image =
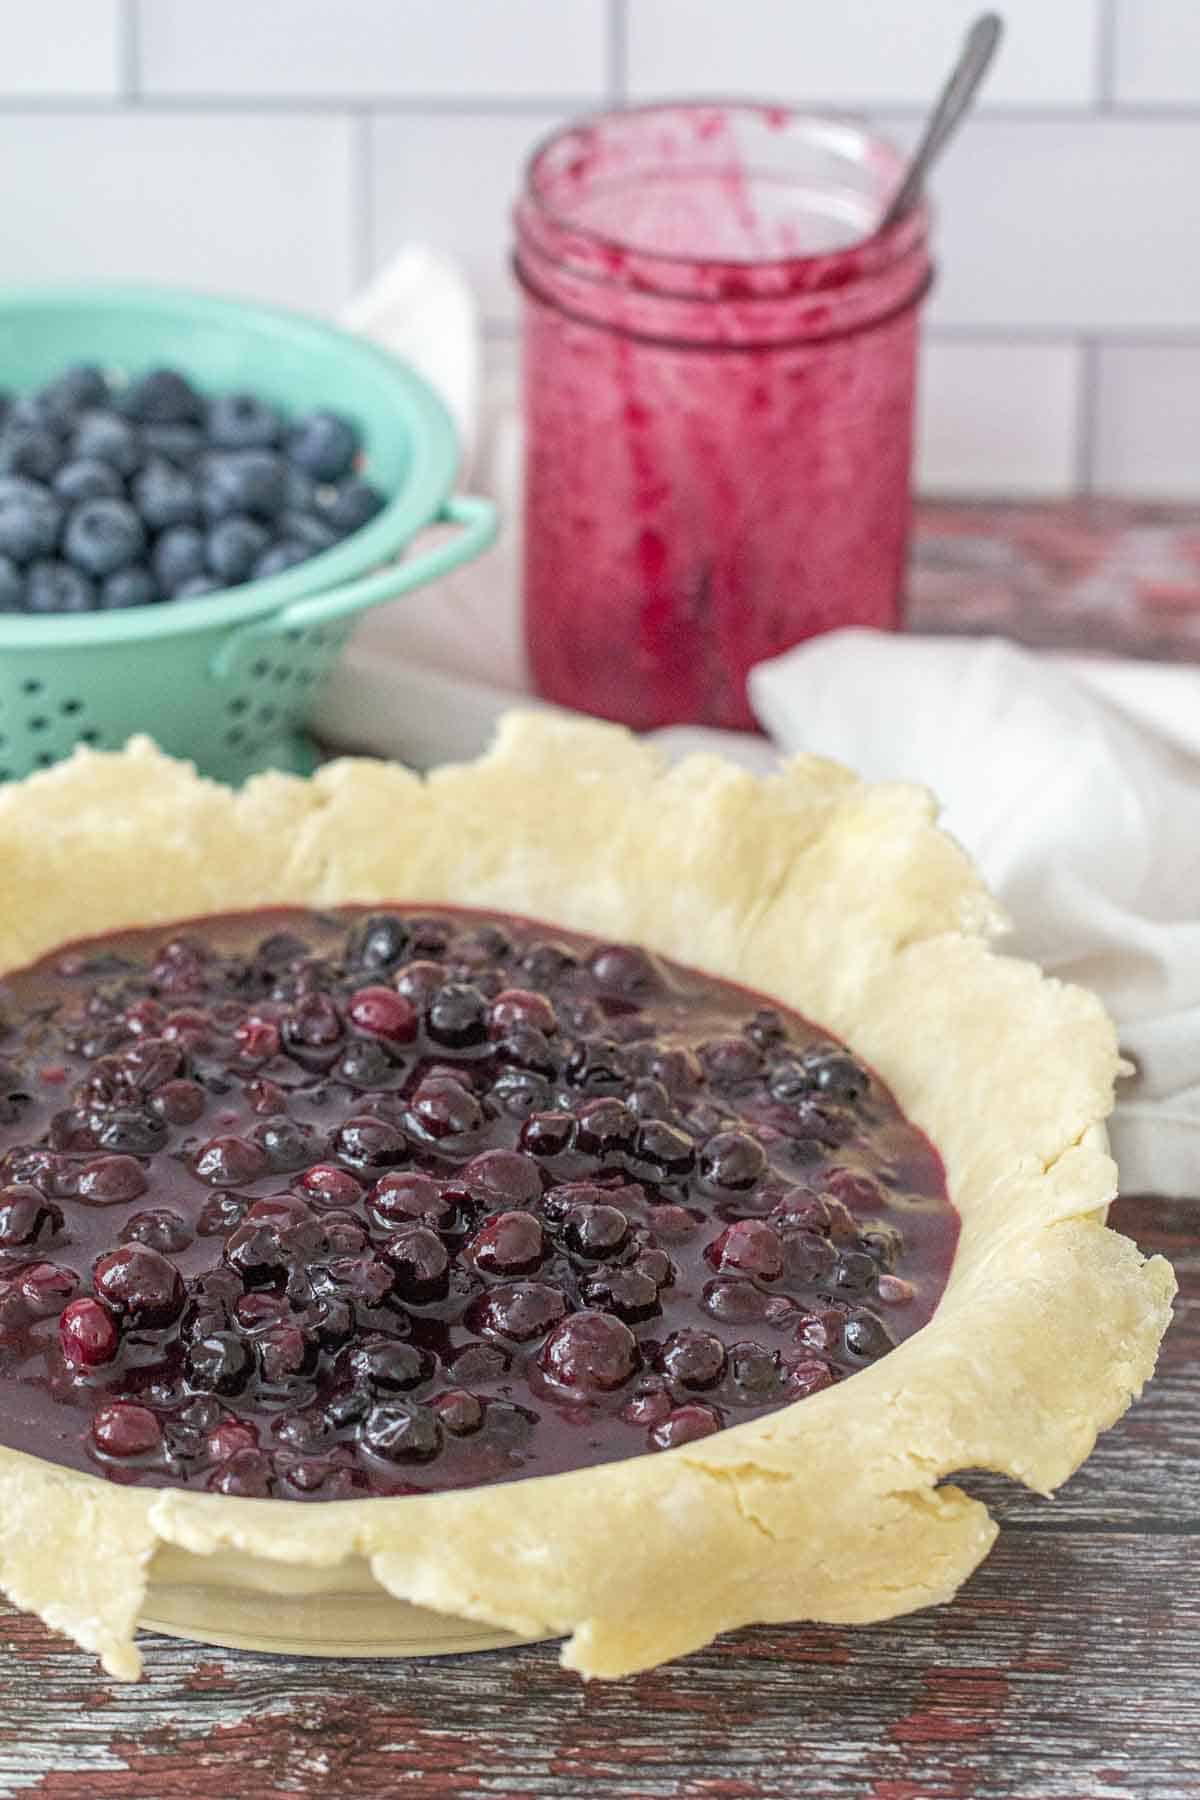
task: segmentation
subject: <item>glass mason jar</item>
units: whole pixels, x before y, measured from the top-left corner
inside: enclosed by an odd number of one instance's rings
[[[900,153],[856,123],[799,115],[788,108],[712,101],[650,106],[598,116],[561,130],[533,153],[516,211],[515,271],[522,287],[526,449],[524,598],[527,640],[536,687],[551,700],[644,728],[686,721],[741,729],[752,725],[744,682],[749,667],[815,633],[843,625],[897,626],[907,532],[918,309],[931,280],[923,206],[883,234],[874,228],[902,170]]]

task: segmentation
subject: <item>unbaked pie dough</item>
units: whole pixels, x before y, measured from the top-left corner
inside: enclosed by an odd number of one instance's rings
[[[89,753],[0,793],[0,955],[10,1003],[87,974],[86,938],[250,912],[303,972],[312,934],[358,933],[363,972],[343,982],[327,1055],[318,1018],[300,1065],[343,1095],[336,1123],[307,1158],[272,1075],[298,1008],[327,1006],[286,971],[259,1013],[229,1002],[246,1080],[213,1084],[194,1138],[185,1138],[191,1083],[163,1042],[186,1042],[188,992],[135,1002],[130,1036],[98,1007],[86,1069],[41,1064],[45,1091],[12,1103],[0,1132],[0,1329],[10,1370],[0,1435],[0,1575],[6,1593],[130,1679],[140,1671],[133,1633],[155,1572],[241,1567],[261,1587],[361,1581],[419,1606],[525,1636],[565,1636],[564,1662],[586,1675],[621,1676],[756,1620],[878,1620],[948,1598],[987,1552],[996,1530],[984,1507],[942,1479],[970,1467],[1002,1470],[1044,1494],[1067,1478],[1150,1375],[1175,1288],[1169,1270],[1103,1224],[1117,1180],[1103,1134],[1119,1063],[1112,1025],[1095,999],[987,947],[1005,921],[917,789],[865,785],[837,766],[806,756],[762,782],[710,756],[665,769],[653,751],[610,726],[513,715],[487,758],[420,778],[379,762],[336,762],[309,781],[264,775],[235,796],[137,741],[121,756]],[[168,1343],[176,1362],[121,1411],[95,1390],[121,1332],[146,1360]],[[119,1107],[122,1059],[152,1071],[176,1136],[143,1141]],[[165,1218],[162,1144],[211,1204],[199,1239]],[[210,1238],[220,1268],[210,1320],[169,1257]],[[402,970],[360,945],[373,911],[420,924]],[[936,1153],[961,1230],[941,1303],[921,1293],[950,1210]],[[872,1194],[902,1209],[934,1248],[908,1267]],[[555,927],[582,973],[516,980]],[[235,1415],[252,1366],[269,1416],[255,1418],[279,1453],[264,1457]],[[486,1068],[486,1109],[509,1135],[474,1139],[480,1107],[456,1123],[452,1107]],[[438,989],[439,921],[479,962]],[[346,1307],[344,1287],[380,1274],[395,1315]],[[152,972],[187,927],[128,938]],[[103,1104],[93,1119],[65,1087],[53,1126],[52,1090],[84,1073]],[[706,1028],[664,1057],[659,1039],[685,1025],[686,1000]],[[348,1091],[376,1097],[345,1136]],[[34,1038],[18,1004],[10,1038],[26,1054]],[[462,1127],[459,1187],[441,1166]],[[537,1423],[541,1402],[572,1429]],[[384,1341],[396,1315],[410,1344]]]

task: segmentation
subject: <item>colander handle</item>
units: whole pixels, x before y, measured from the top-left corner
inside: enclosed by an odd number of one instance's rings
[[[294,602],[279,611],[248,623],[225,639],[210,664],[213,677],[223,680],[245,647],[293,631],[304,629],[389,601],[430,580],[439,577],[485,549],[497,536],[497,511],[492,501],[476,496],[450,496],[429,523],[458,525],[463,528],[453,537],[351,583]]]

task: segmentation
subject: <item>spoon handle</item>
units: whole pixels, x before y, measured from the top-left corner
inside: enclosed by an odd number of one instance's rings
[[[991,63],[1003,34],[1003,22],[999,14],[988,12],[979,16],[969,28],[959,56],[940,93],[903,178],[876,229],[882,231],[895,223],[918,201],[927,173],[969,107],[978,88]]]

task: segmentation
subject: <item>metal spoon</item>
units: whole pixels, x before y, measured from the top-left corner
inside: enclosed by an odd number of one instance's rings
[[[958,58],[939,95],[903,177],[875,230],[882,231],[894,224],[919,201],[926,176],[967,111],[991,63],[1003,34],[1003,21],[999,14],[989,12],[979,16],[969,28]]]

